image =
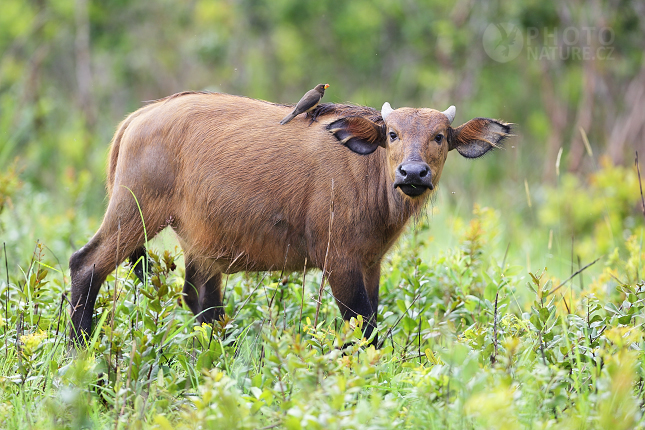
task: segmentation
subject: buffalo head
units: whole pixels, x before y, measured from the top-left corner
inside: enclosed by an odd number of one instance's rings
[[[382,121],[373,121],[362,116],[352,116],[341,118],[329,124],[328,128],[340,142],[356,153],[363,155],[371,154],[380,146],[386,151],[387,169],[393,188],[411,198],[429,195],[438,182],[449,151],[455,149],[463,156],[469,158],[478,158],[499,145],[511,133],[510,125],[496,120],[485,118],[475,118],[456,128],[451,127],[457,109],[453,106],[442,112],[427,108],[406,108],[392,109],[387,101],[383,106],[381,112]]]

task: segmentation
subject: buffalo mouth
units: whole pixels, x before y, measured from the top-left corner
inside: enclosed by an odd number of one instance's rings
[[[417,197],[421,195],[428,189],[432,190],[434,186],[430,185],[430,186],[423,184],[407,184],[403,183],[401,184],[395,184],[394,188],[398,188],[406,195],[412,197]]]

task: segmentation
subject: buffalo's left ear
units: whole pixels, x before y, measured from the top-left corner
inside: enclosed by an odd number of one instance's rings
[[[380,146],[385,148],[385,126],[377,124],[361,116],[349,116],[337,120],[329,124],[327,128],[341,144],[345,145],[352,151],[362,155],[366,155],[375,151]]]
[[[449,138],[449,150],[456,149],[463,156],[467,158],[476,158],[480,157],[493,148],[499,148],[502,141],[511,135],[511,124],[504,123],[496,120],[485,118],[475,118],[460,126],[454,129],[450,129]]]

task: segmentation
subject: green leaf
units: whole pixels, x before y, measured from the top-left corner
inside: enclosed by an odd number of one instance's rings
[[[613,303],[610,302],[605,305],[604,309],[611,313],[618,314],[620,313],[620,310],[616,307],[617,306]]]
[[[591,318],[589,322],[590,324],[596,322],[603,321],[603,319],[600,315],[596,314]]]
[[[619,317],[618,320],[619,323],[625,325],[629,324],[632,318],[632,315],[624,315],[626,316]]]
[[[497,285],[491,282],[486,285],[484,292],[484,298],[492,303],[494,303],[496,294],[497,294],[498,288],[497,290]]]
[[[163,282],[160,286],[157,293],[158,296],[161,300],[168,292],[168,287],[167,283]]]
[[[139,291],[146,297],[151,300],[155,299],[155,296],[144,289],[142,287]]]

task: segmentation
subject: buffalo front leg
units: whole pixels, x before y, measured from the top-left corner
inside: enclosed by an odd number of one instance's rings
[[[371,336],[373,331],[376,327],[376,311],[373,307],[365,285],[363,272],[359,269],[342,270],[334,269],[329,276],[329,283],[341,314],[344,320],[348,320],[359,315],[363,316],[363,334],[367,339]]]
[[[369,300],[373,311],[374,326],[376,326],[378,319],[379,290],[380,284],[380,262],[364,270],[364,282]],[[379,344],[378,339],[378,334],[373,339],[372,343],[375,347]]]
[[[367,292],[370,303],[375,315],[375,321],[378,311],[379,296],[380,276],[380,262],[364,270],[364,282]]]

